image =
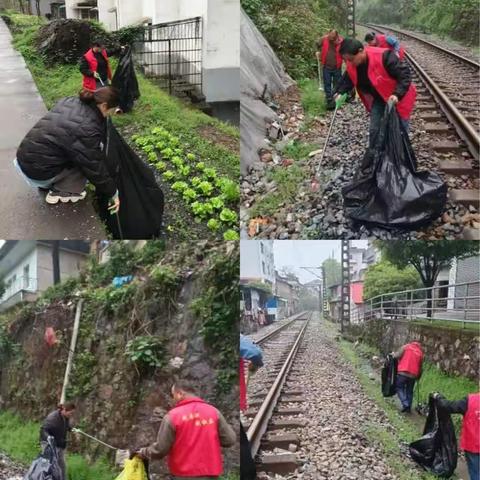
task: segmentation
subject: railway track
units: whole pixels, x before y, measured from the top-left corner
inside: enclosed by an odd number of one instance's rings
[[[406,49],[406,57],[413,70],[413,78],[418,88],[416,109],[424,123],[424,129],[429,136],[431,148],[438,159],[438,168],[447,175],[472,178],[472,188],[455,188],[448,190],[451,201],[461,204],[468,209],[472,207],[478,210],[480,203],[478,160],[480,148],[480,97],[478,93],[480,87],[479,64],[465,57],[406,32],[373,24],[365,24],[367,28],[382,33],[390,31],[397,35]],[[480,239],[479,229],[469,227],[464,229],[464,239]]]
[[[302,340],[309,322],[312,316],[312,312],[302,312],[281,326],[256,340],[261,345],[264,352],[264,368],[252,378],[248,385],[249,409],[245,413],[245,423],[248,428],[247,435],[251,443],[252,455],[257,458],[258,470],[270,473],[284,474],[297,470],[298,462],[294,452],[298,446],[299,442],[298,436],[290,431],[304,426],[303,420],[293,417],[302,412],[301,404],[304,400],[302,387],[295,376],[294,361],[301,348]]]

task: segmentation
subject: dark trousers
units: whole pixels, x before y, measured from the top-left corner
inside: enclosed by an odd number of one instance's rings
[[[240,468],[241,472],[240,476],[241,480],[256,480],[256,469],[254,459],[252,458],[250,446],[247,436],[241,423],[240,426]]]
[[[323,80],[325,93],[327,100],[332,99],[333,95],[333,91],[335,90],[338,83],[341,77],[341,69],[330,69],[324,66],[322,67],[323,74]],[[331,87],[333,83],[333,88]]]
[[[370,113],[369,141],[369,147],[372,148],[374,147],[382,121],[386,104],[383,100],[376,98],[373,103],[371,112]],[[409,129],[409,120],[407,120],[400,118],[400,121],[404,128],[408,135]]]
[[[410,409],[412,405],[414,388],[415,383],[415,379],[399,374],[398,373],[396,384],[397,394],[400,400],[402,407]]]
[[[477,453],[465,452],[466,459],[469,473],[470,480],[479,480],[480,478],[480,454]]]

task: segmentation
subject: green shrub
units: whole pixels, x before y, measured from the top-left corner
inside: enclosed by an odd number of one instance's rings
[[[130,362],[142,367],[155,368],[160,368],[166,365],[166,359],[165,342],[163,338],[152,336],[138,336],[128,342],[126,346],[125,353]]]

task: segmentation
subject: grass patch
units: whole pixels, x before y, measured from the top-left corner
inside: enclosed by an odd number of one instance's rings
[[[439,327],[444,328],[456,330],[464,330],[473,331],[480,335],[480,323],[465,323],[448,320],[437,320],[431,321],[424,319],[417,319],[412,322],[417,325],[426,326],[435,328]]]
[[[298,189],[299,184],[306,178],[306,173],[301,163],[285,168],[281,167],[270,170],[267,174],[267,181],[274,181],[277,188],[275,191],[268,193],[262,198],[250,209],[250,217],[265,216],[271,216],[276,213],[281,204],[293,201]]]
[[[326,110],[325,93],[319,90],[318,80],[310,79],[304,79],[298,82],[298,85],[300,89],[302,106],[306,114],[311,117],[320,116],[325,116]]]
[[[293,159],[297,161],[303,160],[307,158],[309,153],[318,149],[320,147],[316,144],[306,143],[295,140],[289,142],[282,151],[282,156]]]
[[[414,469],[411,464],[407,463],[404,453],[400,447],[400,443],[406,444],[418,439],[421,434],[417,426],[400,415],[395,404],[382,396],[378,382],[371,380],[368,375],[369,370],[363,359],[359,356],[349,341],[341,340],[339,344],[339,348],[344,357],[353,365],[358,379],[368,397],[374,401],[385,413],[390,423],[394,428],[394,432],[389,431],[372,422],[368,422],[364,425],[363,432],[371,441],[381,447],[388,463],[399,480],[433,480],[437,478],[429,473]]]
[[[404,416],[400,414],[394,398],[384,398],[381,392],[379,381],[372,381],[369,375],[373,371],[368,360],[374,355],[379,355],[379,351],[375,348],[360,342],[355,347],[349,341],[341,340],[339,346],[341,353],[351,363],[360,382],[367,396],[374,401],[386,414],[390,423],[394,428],[394,432],[388,431],[371,422],[366,424],[364,432],[371,441],[381,445],[389,464],[400,480],[431,480],[438,478],[428,473],[413,469],[405,459],[405,454],[400,445],[405,445],[419,438],[422,433],[423,425],[418,425],[418,418]],[[442,372],[431,363],[425,362],[420,383],[420,403],[427,403],[429,393],[436,391],[442,393],[447,399],[454,400],[464,398],[467,394],[477,392],[479,388],[475,382],[464,377],[448,375]],[[461,415],[451,415],[458,439],[462,420]],[[328,329],[337,331],[337,327],[333,323],[325,322]],[[418,392],[416,388],[414,398],[414,405],[416,404]],[[454,479],[459,477],[454,475]]]
[[[25,421],[18,416],[3,410],[0,414],[0,440],[1,450],[7,454],[11,459],[27,466],[38,456],[40,450],[39,443],[39,434],[40,424],[35,422]],[[68,453],[66,459],[69,479],[82,480],[87,480],[94,478],[97,480],[110,480],[119,474],[110,467],[105,459],[100,459],[90,466],[81,455]]]

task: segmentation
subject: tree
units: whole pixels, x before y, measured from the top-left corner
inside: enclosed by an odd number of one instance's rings
[[[327,288],[333,285],[340,284],[342,280],[341,269],[341,264],[337,260],[332,258],[328,258],[321,264],[324,270],[325,276],[325,283]]]
[[[371,266],[366,270],[364,285],[364,295],[365,299],[369,299],[378,295],[394,292],[413,289],[420,288],[422,284],[419,274],[414,267],[410,266],[401,269],[387,261],[382,261]]]
[[[382,253],[382,258],[390,262],[400,268],[404,268],[410,265],[416,269],[420,276],[422,283],[426,288],[433,287],[438,275],[442,269],[450,267],[451,263],[454,258],[461,259],[479,255],[479,243],[475,241],[458,240],[454,241],[447,240],[429,241],[401,240],[378,240],[376,243]],[[427,316],[431,316],[431,290],[427,290]]]

